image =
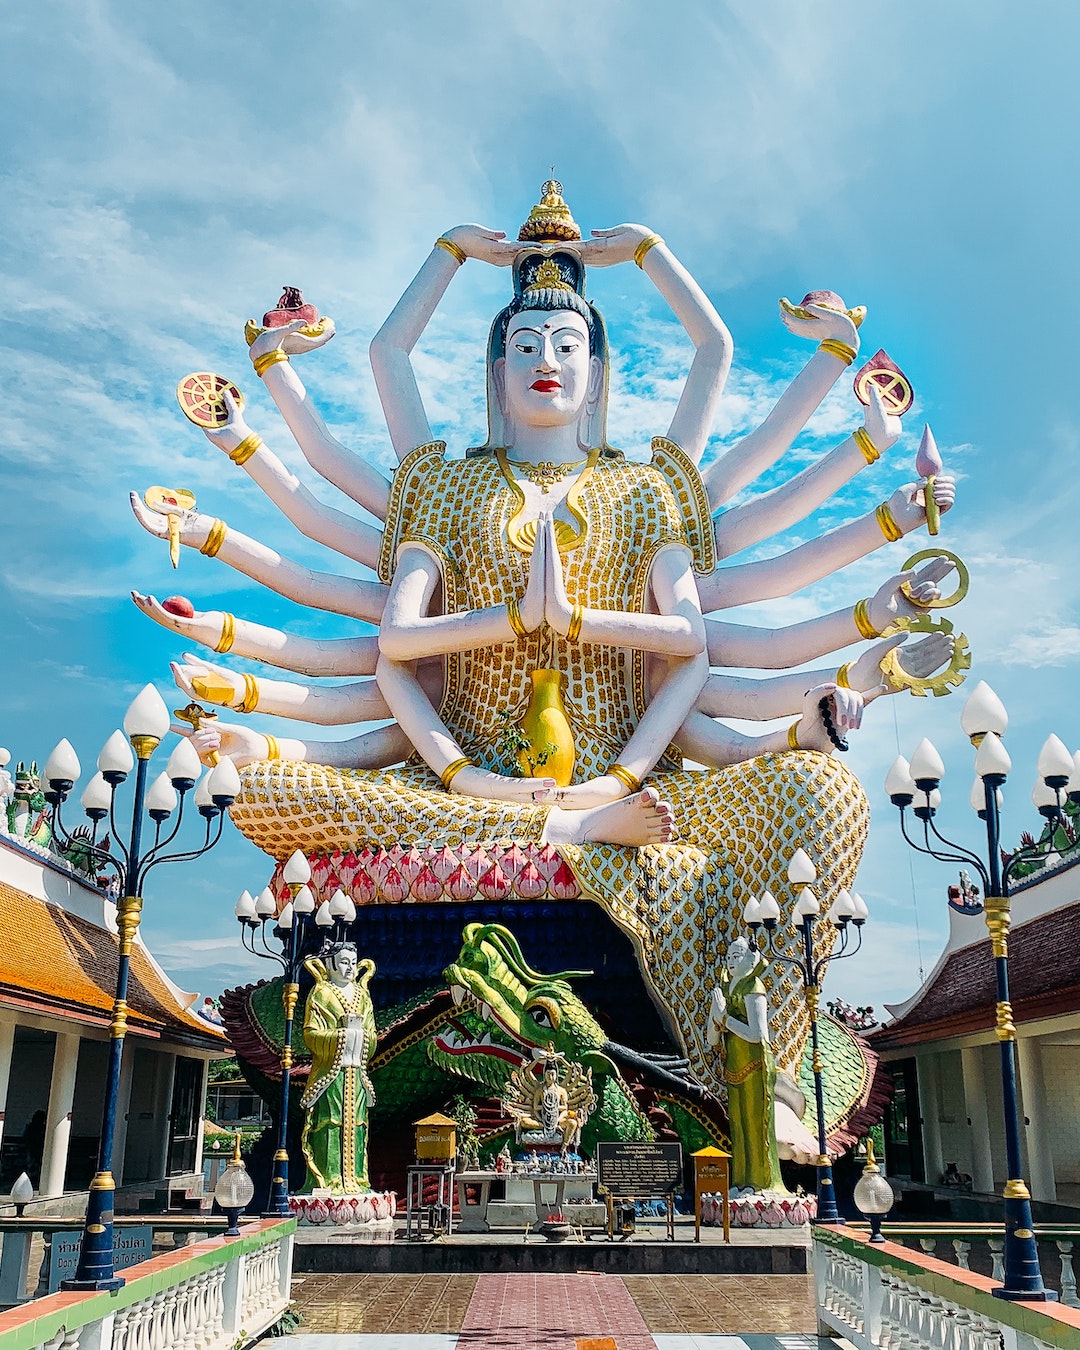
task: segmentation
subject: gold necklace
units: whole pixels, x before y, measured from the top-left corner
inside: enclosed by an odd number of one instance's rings
[[[547,494],[552,486],[561,482],[567,474],[587,463],[587,457],[565,464],[558,464],[548,461],[536,463],[512,460],[507,457],[507,461],[515,470],[519,470],[530,483],[541,487],[542,493]]]
[[[588,533],[588,521],[579,503],[580,495],[591,477],[601,454],[601,448],[593,448],[585,460],[576,462],[584,467],[575,482],[571,485],[562,505],[576,523],[576,527],[563,520],[555,520],[556,539],[560,553],[569,553],[582,542]],[[537,519],[525,519],[527,510],[524,493],[511,472],[511,463],[505,450],[499,447],[494,453],[504,480],[516,499],[516,508],[506,527],[507,536],[511,545],[520,552],[531,555],[535,541],[537,528]],[[578,465],[553,466],[567,470]]]

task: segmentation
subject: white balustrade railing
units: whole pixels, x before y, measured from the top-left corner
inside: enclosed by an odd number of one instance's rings
[[[820,1332],[843,1338],[859,1350],[1049,1350],[1053,1347],[1080,1345],[1075,1315],[1065,1310],[1077,1307],[1071,1239],[1049,1239],[1061,1256],[1062,1303],[1015,1303],[993,1298],[993,1286],[1000,1283],[1002,1240],[988,1237],[993,1259],[993,1276],[971,1273],[969,1260],[972,1243],[967,1237],[950,1239],[956,1260],[955,1276],[944,1273],[935,1253],[943,1235],[930,1233],[916,1237],[921,1251],[890,1242],[871,1245],[863,1234],[853,1229],[827,1226],[813,1229],[813,1261]]]
[[[125,1285],[113,1294],[86,1294],[73,1303],[70,1294],[46,1296],[0,1314],[0,1350],[230,1350],[253,1341],[279,1320],[289,1306],[294,1219],[261,1221],[245,1225],[239,1238],[214,1238],[163,1254],[124,1271]]]

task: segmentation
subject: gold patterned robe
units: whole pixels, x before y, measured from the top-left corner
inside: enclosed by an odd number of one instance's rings
[[[641,849],[599,845],[560,847],[585,894],[600,903],[634,942],[654,996],[702,1081],[723,1095],[723,1073],[704,1037],[709,969],[734,936],[744,900],[767,888],[785,895],[784,867],[800,843],[817,858],[822,898],[853,881],[867,827],[868,808],[857,781],[836,759],[808,751],[759,758],[718,771],[683,770],[677,747],[670,746],[648,779],[675,808],[678,843]],[[447,792],[425,764],[414,762],[387,771],[343,770],[301,763],[264,762],[246,767],[232,816],[242,833],[274,857],[375,845],[539,841],[548,807],[487,801]],[[509,773],[514,761],[500,750],[500,735],[526,713],[533,670],[550,667],[564,674],[564,700],[576,744],[575,782],[602,775],[618,757],[645,710],[645,663],[643,653],[568,640],[545,628],[496,646],[448,655],[440,715],[469,758],[486,769]],[[699,574],[714,570],[716,559],[706,494],[696,469],[673,443],[657,438],[649,465],[605,453],[571,490],[566,501],[579,525],[560,546],[570,600],[589,608],[644,612],[651,564],[660,549],[675,542],[689,548]],[[497,605],[524,594],[531,545],[519,527],[523,496],[491,451],[448,461],[439,442],[416,449],[399,465],[392,488],[380,564],[380,579],[389,582],[402,544],[421,544],[439,561],[446,614]],[[795,1071],[806,1032],[803,1009],[787,976],[777,972],[771,1002],[787,1005],[776,1021],[777,1065]]]

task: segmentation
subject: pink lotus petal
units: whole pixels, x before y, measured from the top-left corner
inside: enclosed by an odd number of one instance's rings
[[[381,883],[378,888],[380,900],[385,903],[400,904],[408,898],[410,891],[409,885],[399,871],[391,865],[387,867]]]
[[[494,861],[478,882],[478,889],[483,896],[490,900],[500,901],[504,899],[510,894],[511,888],[510,882],[499,863]]]
[[[576,877],[566,862],[560,859],[560,865],[548,883],[549,894],[556,899],[572,899],[578,897],[580,892]]]
[[[460,860],[458,855],[445,844],[442,848],[432,851],[432,856],[429,864],[433,873],[441,884],[445,886],[449,879],[460,867]]]
[[[477,892],[477,881],[464,865],[459,865],[445,883],[446,894],[455,901],[465,901],[473,898]]]
[[[530,900],[538,899],[547,892],[547,882],[533,862],[528,862],[517,872],[513,882],[514,893],[523,899]]]
[[[442,898],[444,888],[433,872],[430,866],[423,864],[420,871],[411,885],[410,893],[414,899],[420,902],[432,903]]]

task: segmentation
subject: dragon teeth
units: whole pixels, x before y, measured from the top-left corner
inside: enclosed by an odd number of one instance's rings
[[[451,993],[455,1006],[460,1006],[466,996],[466,990],[460,985],[455,984],[451,986]]]

